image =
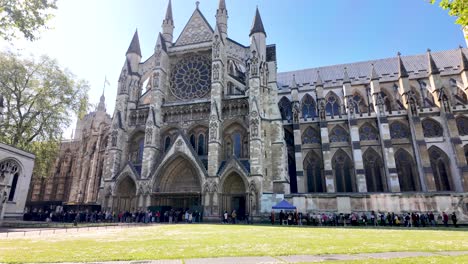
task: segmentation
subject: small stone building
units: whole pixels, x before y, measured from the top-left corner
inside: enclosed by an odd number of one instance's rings
[[[22,219],[23,215],[32,173],[34,166],[35,155],[18,149],[2,143],[0,143],[0,221],[10,219]]]

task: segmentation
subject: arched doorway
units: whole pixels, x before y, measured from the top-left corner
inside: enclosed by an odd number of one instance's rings
[[[183,210],[187,209],[194,210],[201,210],[201,183],[196,169],[190,161],[184,157],[180,156],[173,160],[162,170],[161,175],[155,182],[152,205],[157,206],[166,206],[175,209],[179,209]]]
[[[115,211],[120,212],[126,212],[126,211],[130,212],[135,211],[136,207],[136,185],[133,179],[132,180],[129,176],[125,176],[125,177],[118,185],[116,197],[116,200],[114,204],[115,206]]]
[[[234,172],[229,174],[224,181],[223,185],[222,204],[222,209],[228,211],[229,214],[234,210],[236,210],[239,219],[243,219],[245,215],[246,211],[246,187],[244,182],[239,174]]]

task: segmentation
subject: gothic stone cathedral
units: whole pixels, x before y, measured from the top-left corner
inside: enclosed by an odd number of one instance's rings
[[[32,200],[50,185],[57,187],[53,180],[64,174],[60,168],[71,172],[72,184],[68,194],[61,196],[64,202],[98,204],[106,211],[143,210],[150,206],[165,206],[202,210],[205,218],[217,219],[225,209],[258,216],[284,197],[295,204],[302,212],[403,211],[457,211],[461,218],[466,220],[468,207],[468,114],[467,105],[468,69],[467,50],[463,48],[420,55],[391,58],[282,73],[277,73],[276,46],[266,44],[267,35],[257,8],[250,32],[250,46],[244,46],[228,37],[228,12],[224,0],[220,0],[214,29],[210,26],[197,6],[178,39],[173,36],[174,23],[170,1],[152,56],[143,61],[137,32],[131,41],[118,83],[116,106],[112,119],[100,118],[101,126],[96,122],[91,132],[80,132],[74,141],[81,173],[74,175],[70,158],[62,157],[57,162],[57,173],[45,183],[33,185]],[[97,112],[105,117],[102,105]],[[94,120],[95,112],[87,121]]]

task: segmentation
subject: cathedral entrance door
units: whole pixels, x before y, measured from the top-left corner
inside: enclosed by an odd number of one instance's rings
[[[179,156],[169,163],[161,173],[161,177],[155,181],[154,192],[152,196],[152,206],[167,206],[176,209],[181,209],[200,210],[201,206],[201,186],[199,177],[197,171],[189,160],[181,156]]]
[[[244,219],[246,212],[246,190],[244,182],[241,177],[236,173],[232,173],[226,178],[223,184],[222,206],[221,211],[228,211],[229,214],[231,214],[233,210],[236,210],[237,215],[237,219],[242,220]]]
[[[117,191],[116,199],[114,203],[114,211],[119,212],[124,212],[126,211],[131,212],[136,210],[136,186],[134,181],[128,176],[127,176],[119,183]]]

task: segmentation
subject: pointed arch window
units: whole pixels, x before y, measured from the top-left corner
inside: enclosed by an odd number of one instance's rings
[[[198,139],[198,155],[202,156],[205,155],[206,155],[205,148],[205,138],[204,134],[199,134]]]
[[[352,192],[355,190],[354,185],[353,174],[352,168],[351,161],[347,154],[344,151],[340,150],[335,154],[333,161],[333,169],[335,174],[336,184],[336,192]]]
[[[450,172],[449,159],[443,151],[436,147],[430,147],[429,152],[430,160],[436,186],[437,191],[451,191],[450,180]]]
[[[168,135],[165,139],[164,148],[165,152],[166,152],[168,151],[171,144],[171,139]]]
[[[195,139],[195,135],[193,134],[191,134],[190,139],[190,143],[194,150],[196,149]]]
[[[241,134],[238,132],[237,132],[233,134],[233,139],[234,145],[233,143],[234,150],[233,148],[233,153],[235,157],[240,158],[241,156],[242,145],[241,144]]]
[[[363,113],[367,112],[367,107],[362,97],[357,93],[356,92],[353,96],[354,109],[355,113]]]
[[[315,129],[311,127],[308,127],[305,131],[302,137],[302,143],[305,144],[320,144],[321,141],[319,132]]]
[[[333,117],[334,116],[339,116],[340,114],[340,102],[338,98],[335,94],[331,93],[327,98],[327,101],[325,109],[327,114],[328,115]]]
[[[316,109],[316,105],[314,99],[308,94],[306,94],[303,99],[302,102],[302,114],[304,119],[310,118],[314,118],[317,116]]]
[[[11,185],[11,189],[8,197],[8,201],[13,201],[15,196],[16,191],[19,177],[19,173],[15,173],[13,177],[12,183]]]
[[[292,107],[291,103],[288,98],[284,97],[283,97],[278,104],[281,115],[283,120],[291,121],[292,115]]]
[[[422,121],[422,125],[424,133],[424,136],[429,138],[436,137],[442,137],[443,135],[443,130],[440,124],[436,121],[432,119],[426,119]]]
[[[456,118],[457,127],[458,129],[459,135],[463,136],[468,135],[468,118],[464,116],[460,116]]]
[[[342,127],[338,125],[337,124],[332,130],[330,134],[330,142],[348,142],[349,140],[349,136],[347,131]]]
[[[314,192],[318,193],[325,192],[325,181],[323,177],[322,168],[323,161],[313,152],[309,152],[304,161],[305,172],[307,179],[307,188],[308,192]]]
[[[400,149],[395,154],[395,159],[397,172],[399,181],[400,189],[402,192],[419,191],[417,173],[415,164],[413,159],[409,153],[404,150]]]
[[[383,164],[382,160],[379,155],[376,151],[372,149],[368,149],[365,153],[363,157],[364,161],[364,166],[366,179],[367,191],[370,192],[385,192],[385,180],[383,176],[384,175],[383,170]]]
[[[400,122],[397,122],[397,121],[390,124],[390,130],[391,138],[394,139],[402,139],[409,138],[409,134],[410,135],[408,127]]]
[[[367,123],[365,123],[365,124],[361,126],[359,130],[360,140],[378,140],[378,133],[374,126],[371,125]]]

